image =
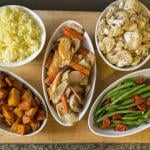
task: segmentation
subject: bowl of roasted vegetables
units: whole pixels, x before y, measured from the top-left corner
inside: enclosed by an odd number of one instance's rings
[[[137,0],[119,0],[112,3],[107,7],[105,9],[98,19],[95,32],[95,40],[98,51],[100,55],[105,62],[107,64],[114,69],[122,71],[129,71],[137,69],[144,65],[145,63],[149,61],[150,57],[150,50],[149,52],[150,46],[149,42],[150,38],[150,12],[148,8]]]
[[[111,85],[107,88],[99,95],[97,99],[93,105],[89,115],[89,119],[88,122],[90,130],[95,134],[100,136],[113,137],[118,137],[130,135],[141,131],[149,127],[150,127],[150,69],[147,69],[139,71],[130,74],[120,79]]]
[[[16,75],[7,70],[0,68],[0,130],[4,131],[13,135],[20,135],[29,136],[34,135],[40,132],[44,127],[47,121],[47,114],[48,116],[46,104],[43,99],[39,93],[30,85],[25,81]]]
[[[93,94],[95,85],[96,75],[96,68],[94,50],[92,43],[88,34],[78,22],[70,20],[61,24],[56,30],[53,34],[48,45],[46,53],[44,58],[42,75],[43,87],[44,93],[48,107],[52,115],[58,123],[64,126],[71,126],[81,120],[86,112],[92,99]]]

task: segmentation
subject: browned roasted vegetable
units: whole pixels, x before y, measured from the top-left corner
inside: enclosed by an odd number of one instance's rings
[[[6,98],[8,94],[8,92],[4,89],[0,89],[0,100],[2,100],[6,99]]]
[[[33,131],[37,130],[40,126],[40,123],[37,121],[33,121],[35,122],[31,122],[30,125]]]
[[[5,81],[4,80],[0,80],[0,88],[4,88],[8,86],[7,85]]]
[[[20,110],[29,110],[31,108],[32,104],[31,100],[23,100],[19,105]]]
[[[24,115],[24,111],[22,110],[18,107],[17,107],[14,109],[14,113],[20,118]]]
[[[33,100],[33,96],[30,90],[29,89],[25,91],[21,98],[22,100],[29,101]]]
[[[6,120],[9,125],[12,125],[14,123],[15,119],[15,115],[14,114],[10,109],[8,105],[3,105],[2,108],[2,113]]]
[[[23,124],[18,124],[18,127],[17,132],[22,135],[24,135],[26,132],[25,125]]]
[[[38,110],[37,108],[33,108],[29,109],[29,110],[25,112],[26,116],[31,117],[29,118],[33,119]]]
[[[46,117],[45,111],[41,109],[41,111],[40,109],[37,113],[36,120],[39,121],[43,121]]]
[[[13,106],[13,107],[17,106],[20,102],[20,90],[19,92],[16,88],[12,88],[9,94],[8,103],[9,106]]]
[[[30,117],[26,115],[24,115],[22,119],[22,120],[24,124],[28,124],[32,121]]]

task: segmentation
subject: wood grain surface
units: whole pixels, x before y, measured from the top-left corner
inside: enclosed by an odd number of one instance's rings
[[[134,135],[122,138],[109,138],[99,137],[91,133],[88,127],[87,123],[88,115],[89,111],[88,111],[83,119],[76,125],[72,127],[64,127],[60,125],[54,120],[49,113],[49,118],[46,126],[42,132],[34,136],[30,137],[15,137],[0,131],[0,143],[149,143],[150,129],[146,130]],[[96,22],[100,14],[99,12],[85,12],[53,11],[35,11],[42,19],[45,25],[47,33],[47,41],[44,48],[42,52],[35,60],[28,64],[21,67],[11,68],[7,68],[12,71],[27,81],[33,86],[42,94],[41,73],[42,67],[41,69],[45,49],[50,38],[50,37],[59,24],[68,19],[73,19],[77,21],[82,24],[89,34],[95,47],[94,37],[94,33]],[[98,54],[96,48],[95,49],[97,61],[97,80],[96,84],[95,93],[92,102],[93,103],[96,98],[102,91],[105,88],[110,84],[124,75],[130,72],[124,72],[116,71],[107,66],[102,60]],[[142,69],[146,68],[150,68],[150,62],[148,62]]]

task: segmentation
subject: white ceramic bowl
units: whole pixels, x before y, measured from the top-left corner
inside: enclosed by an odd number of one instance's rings
[[[150,54],[140,63],[138,65],[129,67],[124,67],[120,68],[122,67],[117,67],[117,66],[110,63],[106,58],[102,52],[99,47],[97,34],[98,32],[97,33],[99,23],[106,15],[107,11],[108,13],[109,6],[110,8],[113,4],[114,5],[118,6],[121,1],[125,1],[123,0],[120,0],[116,1],[112,3],[104,9],[104,10],[101,14],[97,21],[95,32],[95,38],[96,46],[101,57],[107,65],[109,65],[111,68],[122,71],[132,71],[137,69],[141,67],[145,64],[150,60]],[[148,8],[144,5],[141,3],[139,4],[141,5],[143,10],[150,16],[150,12]]]
[[[141,76],[148,78],[150,78],[150,69],[143,69],[145,70],[138,71],[127,75],[121,78],[112,84],[108,87],[98,96],[91,109],[89,114],[88,123],[89,129],[95,134],[99,136],[110,137],[121,137],[131,135],[146,129],[150,127],[150,123],[148,124],[142,125],[136,128],[130,129],[124,132],[119,132],[115,131],[112,129],[101,129],[95,126],[94,125],[94,113],[97,107],[97,106],[107,92],[109,91],[121,82],[126,79]]]
[[[72,23],[77,25],[81,27],[82,27],[79,23],[73,20],[70,20],[66,21],[59,26],[57,28],[51,37],[51,38],[47,47],[47,49],[44,57],[42,71],[42,80],[44,95],[49,109],[52,115],[58,123],[64,126],[70,126],[74,125],[74,124],[67,122],[66,122],[59,118],[59,117],[54,109],[50,104],[49,99],[47,92],[47,86],[44,82],[44,81],[46,77],[46,70],[44,66],[47,58],[53,46],[53,42],[57,40],[63,34],[61,30],[61,29],[67,25],[72,24]],[[91,83],[91,88],[89,92],[86,96],[85,98],[85,102],[84,106],[82,110],[79,114],[79,120],[81,120],[87,111],[88,108],[91,102],[93,95],[95,86],[96,78],[96,63],[92,71],[90,83]],[[83,37],[84,35],[83,46],[85,47],[91,51],[91,52],[95,53],[94,50],[91,40],[87,32],[85,30]]]
[[[45,119],[38,130],[35,131],[28,134],[22,135],[25,136],[32,136],[37,134],[45,127],[47,120],[48,116],[48,112],[46,104],[43,98],[36,89],[32,87],[29,83],[24,80],[17,75],[1,67],[0,68],[0,73],[1,71],[13,77],[17,80],[21,82],[22,83],[31,90],[34,94],[35,95],[40,99],[43,106],[43,110],[44,109],[46,113],[46,117]],[[19,136],[23,136],[19,134],[10,130],[10,127],[8,127],[4,124],[0,124],[0,130],[10,134],[12,135]]]
[[[30,56],[27,58],[21,61],[15,62],[9,62],[3,63],[5,62],[0,62],[0,66],[11,67],[15,67],[23,65],[28,63],[35,59],[40,53],[42,50],[44,46],[46,39],[46,32],[45,27],[41,19],[35,12],[28,8],[22,6],[16,5],[6,5],[8,6],[4,6],[0,7],[0,10],[4,8],[13,8],[13,7],[22,9],[28,13],[28,14],[32,16],[32,17],[36,22],[39,27],[40,27],[41,31],[41,41],[39,49]]]

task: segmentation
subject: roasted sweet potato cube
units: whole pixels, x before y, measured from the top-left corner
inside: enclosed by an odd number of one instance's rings
[[[32,104],[31,100],[24,100],[18,105],[20,106],[18,106],[20,110],[29,110],[31,108]]]
[[[36,120],[38,121],[42,121],[46,118],[46,114],[44,110],[43,111],[42,109],[37,112]]]
[[[10,110],[8,106],[7,105],[3,105],[2,108],[2,113],[5,118],[7,123],[10,125],[12,125],[13,124],[15,120],[15,116],[13,112],[11,111]]]
[[[29,110],[24,113],[31,118],[32,119],[33,119],[38,110],[37,108],[33,108],[29,109]]]
[[[20,123],[20,119],[18,119],[12,124],[11,129],[12,131],[17,132],[18,128],[18,124]]]
[[[22,110],[18,107],[17,107],[14,109],[14,113],[20,118],[24,115],[24,111]]]
[[[24,124],[29,124],[31,122],[31,118],[29,116],[25,115],[24,115],[22,119]]]
[[[20,90],[19,92],[16,88],[12,88],[9,94],[8,103],[9,106],[13,106],[13,107],[17,106],[20,102]]]
[[[0,88],[4,88],[8,86],[7,85],[5,81],[4,80],[0,80]]]
[[[8,93],[6,90],[2,89],[0,89],[0,100],[3,100],[7,97]]]
[[[9,87],[12,87],[13,86],[13,82],[9,77],[5,77],[5,81]]]
[[[32,131],[32,129],[30,125],[25,125],[25,134],[31,133]]]
[[[19,90],[22,91],[23,87],[23,84],[20,82],[16,80],[15,80],[13,84],[14,87]]]
[[[18,124],[17,132],[22,135],[24,135],[26,133],[26,129],[24,124]]]
[[[32,122],[31,121],[30,125],[33,131],[37,130],[40,126],[40,122],[36,121]]]
[[[29,89],[25,91],[22,97],[22,100],[29,101],[33,100],[33,96],[30,90]]]

